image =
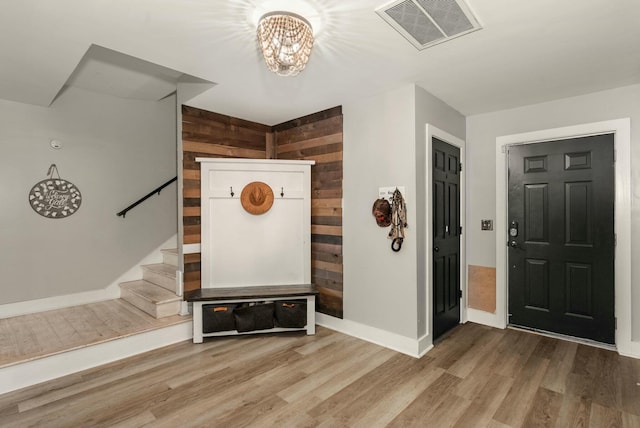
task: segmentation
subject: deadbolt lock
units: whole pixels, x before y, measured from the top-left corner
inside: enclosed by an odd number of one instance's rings
[[[514,238],[518,236],[518,222],[516,221],[512,221],[510,224],[509,229],[509,233],[510,237]]]

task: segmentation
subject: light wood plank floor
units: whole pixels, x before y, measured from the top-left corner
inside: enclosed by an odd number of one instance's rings
[[[4,427],[141,427],[242,427],[495,427],[640,427],[640,361],[620,356],[611,351],[514,330],[500,330],[469,323],[457,328],[424,357],[417,359],[323,328],[314,337],[292,333],[207,339],[203,344],[182,343],[0,396],[0,424]]]
[[[116,299],[95,303],[8,318],[0,319],[0,368],[112,340],[188,321],[191,317],[174,316],[160,319],[156,319],[123,300]]]

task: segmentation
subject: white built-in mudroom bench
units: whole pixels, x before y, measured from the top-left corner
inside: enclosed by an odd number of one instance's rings
[[[201,343],[205,337],[228,335],[303,330],[308,334],[315,334],[315,303],[318,292],[311,281],[311,167],[315,161],[196,158],[201,165],[201,289],[185,293],[185,300],[193,303],[193,343]]]

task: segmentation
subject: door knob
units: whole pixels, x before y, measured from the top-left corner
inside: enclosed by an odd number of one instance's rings
[[[436,246],[432,249],[436,252],[439,252],[439,248],[440,247]]]
[[[515,240],[511,240],[513,241],[510,241],[509,245],[513,248],[516,248],[518,245],[516,241]]]

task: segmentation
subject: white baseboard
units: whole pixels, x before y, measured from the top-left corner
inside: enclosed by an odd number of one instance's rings
[[[418,340],[418,357],[422,357],[423,356],[434,347],[432,339],[430,335],[426,334]]]
[[[192,309],[192,305],[193,306],[191,302],[183,301],[182,300],[181,305],[180,315],[183,316],[189,315],[193,313]]]
[[[506,328],[505,320],[500,320],[496,314],[470,308],[467,308],[467,321],[494,327],[500,329]]]
[[[413,357],[418,358],[428,351],[430,347],[421,351],[420,340],[413,339],[380,329],[362,324],[353,321],[336,318],[325,314],[316,313],[316,323],[324,327],[367,341],[396,351]]]
[[[106,287],[101,289],[65,295],[55,296],[27,301],[4,304],[0,305],[0,318],[7,318],[22,315],[47,311],[85,304],[94,303],[107,300],[116,299],[120,297],[120,289],[119,284],[123,282],[137,280],[142,278],[142,272],[141,265],[157,263],[162,263],[162,258],[161,249],[170,248],[175,248],[176,244],[177,235],[174,235],[139,261],[131,268]]]
[[[104,289],[66,295],[50,297],[46,298],[0,305],[0,318],[6,318],[58,309],[85,304],[98,302],[108,300],[120,298],[120,288],[110,286]]]
[[[5,393],[94,367],[179,342],[192,339],[192,324],[190,320],[185,322],[160,329],[138,334],[67,352],[6,367],[0,369],[0,394]]]
[[[632,342],[631,345],[629,354],[625,356],[627,356],[632,357],[638,359],[640,359],[640,342]]]
[[[417,340],[348,320],[340,319],[324,314],[316,313],[316,323],[324,327],[394,350],[413,357],[420,358],[429,352],[434,347],[430,336],[426,335]],[[494,314],[468,308],[467,313],[469,322],[473,322],[501,329],[507,328],[502,321],[497,320]],[[640,342],[630,342],[622,344],[618,343],[617,350],[620,355],[640,359]]]
[[[630,342],[621,343],[619,342],[616,344],[618,353],[621,355],[637,359],[640,359],[640,342],[636,342],[628,341]]]
[[[183,248],[183,254],[193,254],[200,253],[201,251],[201,246],[200,242],[195,244],[184,244],[182,248]]]

